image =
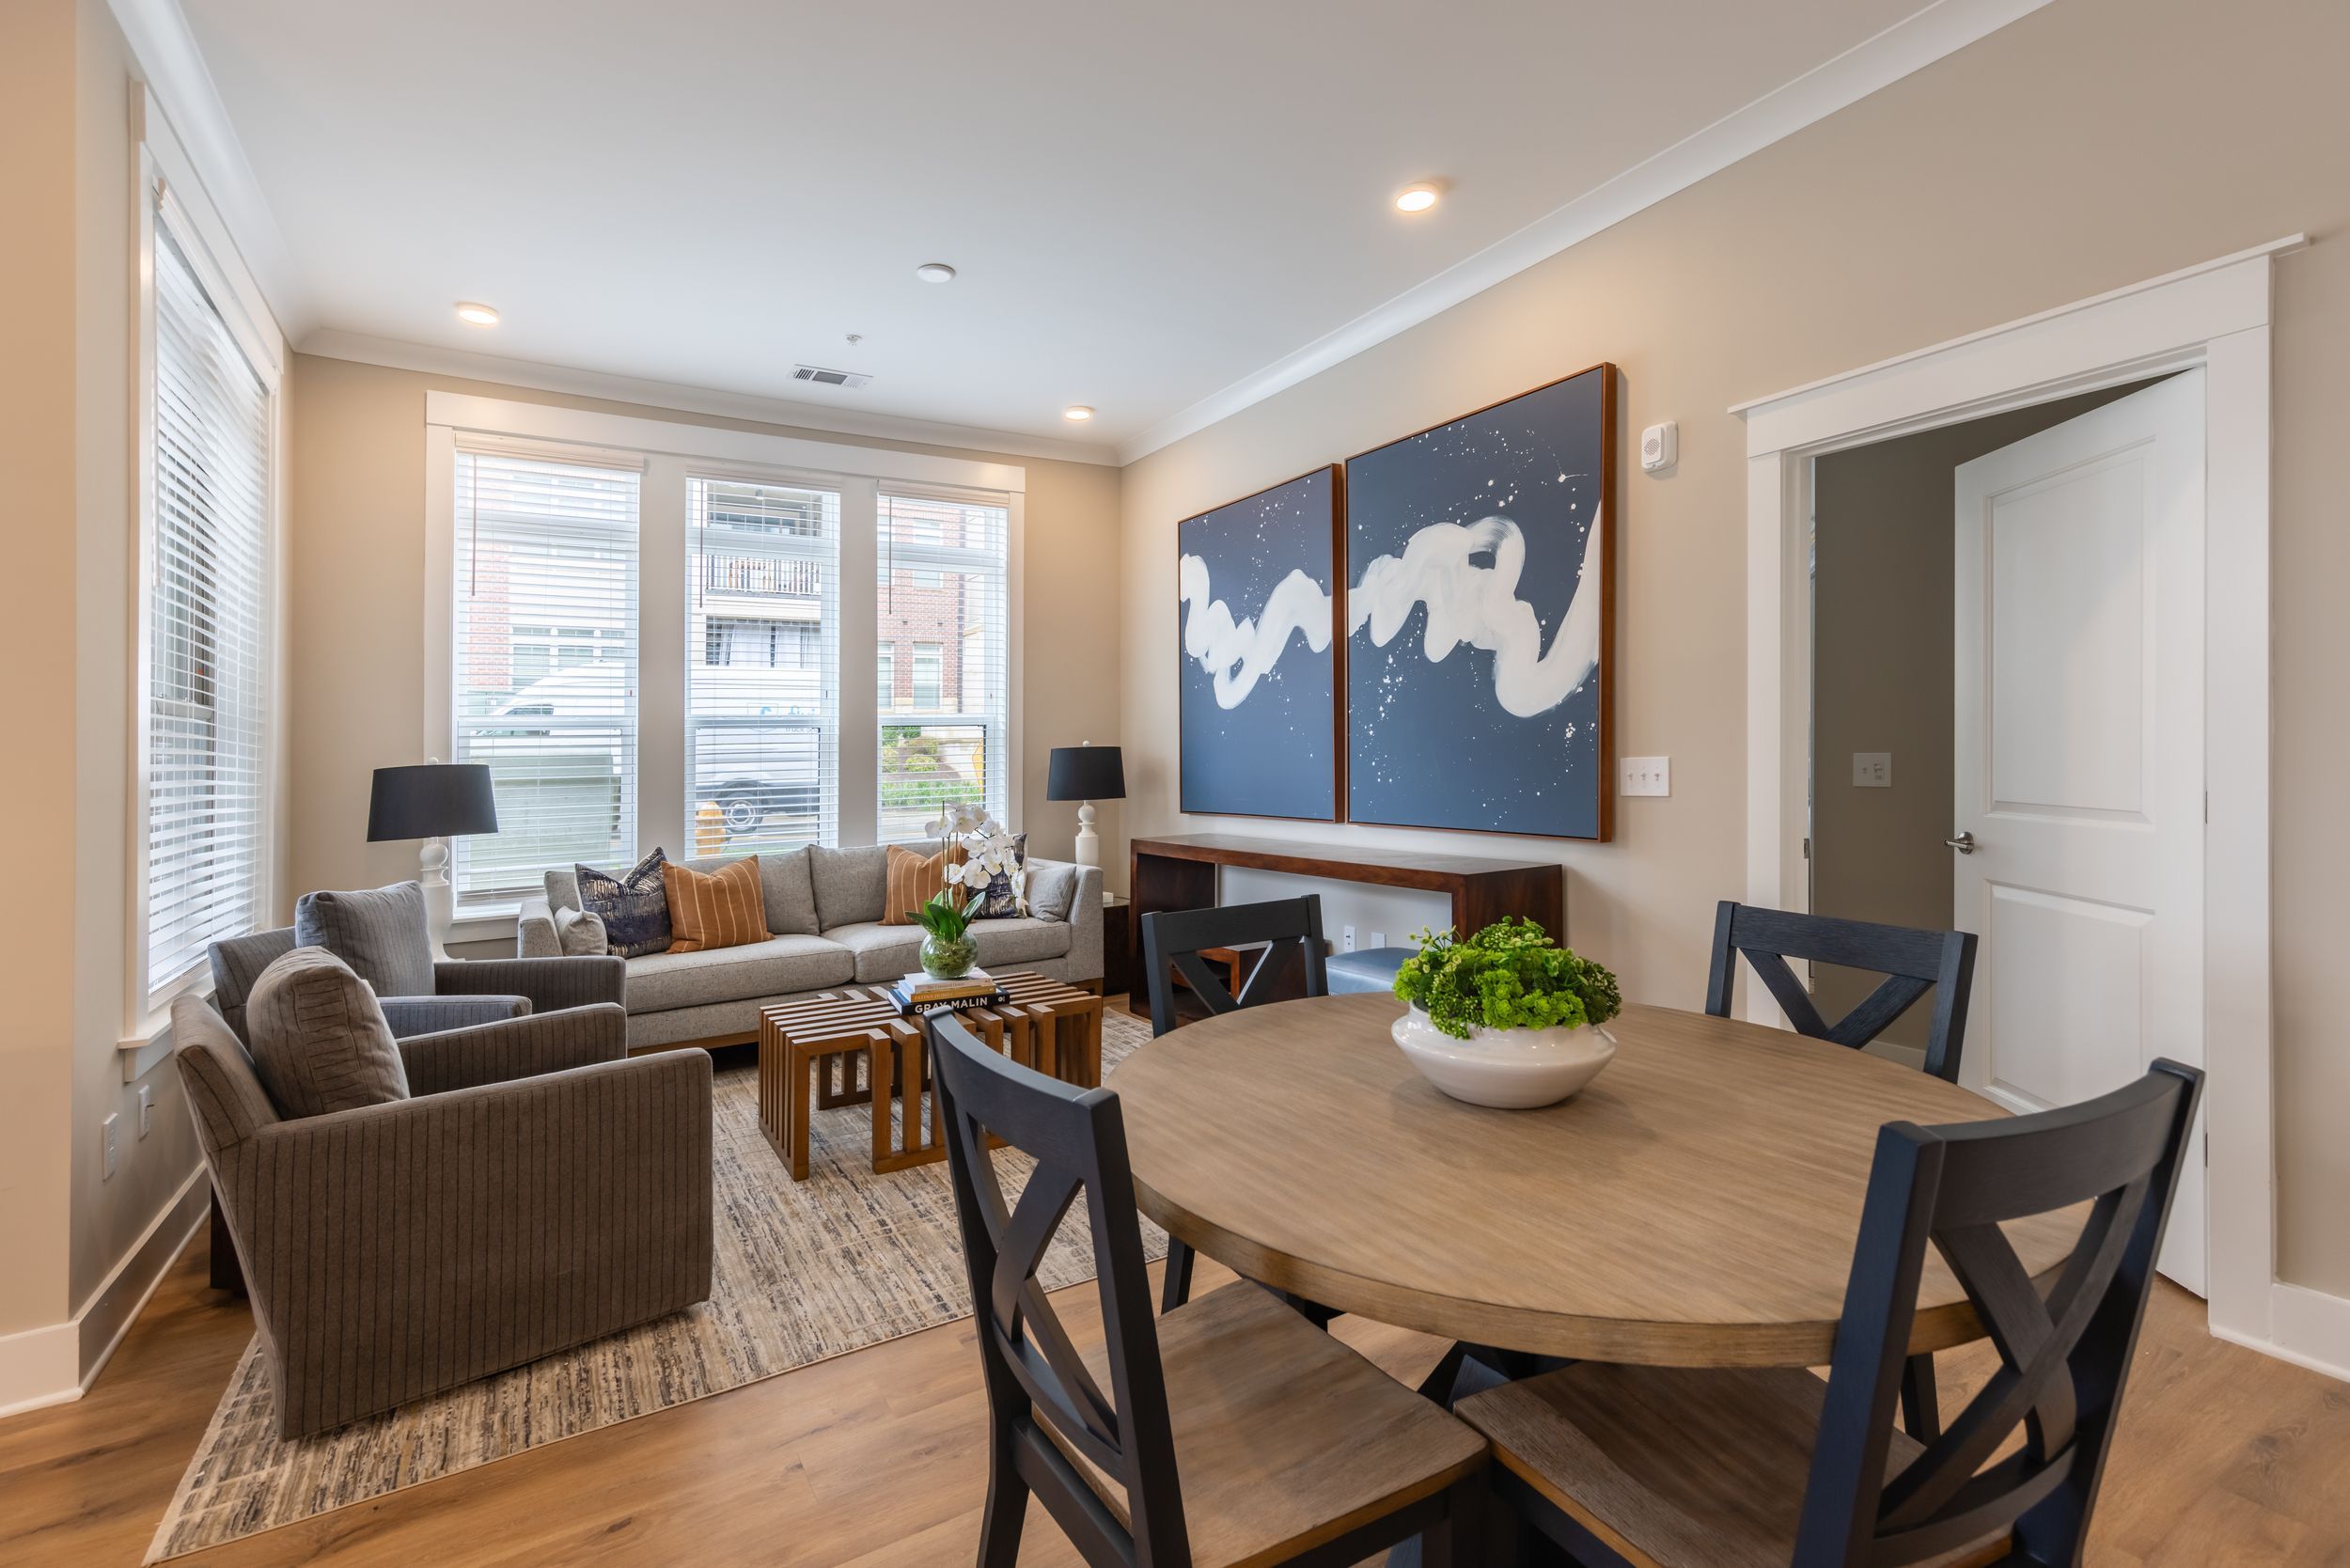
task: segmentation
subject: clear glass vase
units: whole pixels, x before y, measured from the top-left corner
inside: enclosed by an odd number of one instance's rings
[[[961,938],[949,939],[927,933],[920,946],[919,958],[924,972],[935,980],[950,980],[962,978],[973,967],[977,957],[977,941],[967,933]]]

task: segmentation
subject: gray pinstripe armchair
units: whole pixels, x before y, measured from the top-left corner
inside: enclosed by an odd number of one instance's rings
[[[611,955],[471,961],[443,960],[433,964],[434,996],[379,997],[387,1022],[396,1039],[451,1029],[528,1014],[600,1003],[624,1004],[627,961]],[[293,927],[252,933],[212,945],[209,956],[213,983],[213,1006],[241,1041],[247,1041],[243,1010],[252,986],[270,964],[296,947]]]
[[[400,1041],[411,1098],[304,1119],[281,1118],[237,1034],[207,1001],[183,996],[172,1008],[175,1051],[222,1215],[243,1264],[284,1437],[312,1435],[683,1309],[709,1296],[713,1271],[712,1069],[705,1052],[625,1057],[625,1012],[614,1002],[517,1016]]]

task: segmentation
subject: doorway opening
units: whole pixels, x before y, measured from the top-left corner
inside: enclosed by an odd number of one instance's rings
[[[1816,456],[1810,478],[1810,764],[1806,864],[1810,908],[1826,916],[1975,933],[1980,943],[1959,1081],[2020,1112],[2079,1102],[2134,1079],[2161,1055],[2201,1065],[2203,398],[2200,368],[2116,384]],[[2205,1287],[2201,1170],[2182,1186],[2163,1271],[2200,1294]],[[1818,964],[1810,980],[1828,1017],[1857,1005],[1878,977]],[[1916,1008],[1879,1037],[1879,1053],[1917,1062],[1929,1015]]]

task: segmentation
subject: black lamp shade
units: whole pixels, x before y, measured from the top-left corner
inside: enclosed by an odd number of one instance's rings
[[[381,768],[374,771],[368,836],[368,841],[408,840],[497,832],[497,820],[490,769],[486,764],[429,764]]]
[[[1125,792],[1120,747],[1096,746],[1055,747],[1050,754],[1047,798],[1053,801],[1093,801],[1123,799]]]

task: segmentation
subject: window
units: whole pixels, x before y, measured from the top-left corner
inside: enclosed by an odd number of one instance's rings
[[[878,636],[883,649],[877,831],[883,842],[916,839],[944,801],[966,800],[999,814],[1005,810],[1009,718],[1007,613],[1008,511],[1004,505],[885,492],[878,497]],[[911,679],[903,698],[897,691],[889,649],[906,646]]]
[[[885,711],[895,708],[899,702],[896,689],[894,644],[883,643],[878,649],[877,689],[881,708]]]
[[[942,646],[935,643],[916,643],[913,650],[912,706],[917,710],[935,710],[941,703],[944,662]]]
[[[184,247],[167,201],[156,212],[153,252],[154,318],[151,533],[146,542],[143,768],[146,794],[143,976],[148,1008],[206,965],[208,944],[255,930],[265,898],[265,727],[270,626],[272,393],[257,376]]]
[[[501,831],[455,840],[452,874],[460,905],[500,904],[542,887],[544,870],[579,862],[624,867],[635,857],[636,592],[639,472],[486,449],[455,454],[454,759],[491,766]]]
[[[816,841],[834,844],[838,839],[837,602],[839,495],[830,491],[702,478],[687,478],[687,547],[686,839],[692,855],[739,855]]]

